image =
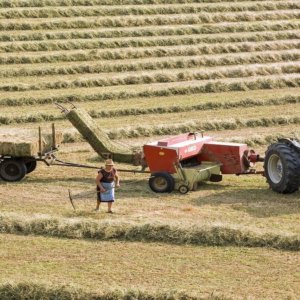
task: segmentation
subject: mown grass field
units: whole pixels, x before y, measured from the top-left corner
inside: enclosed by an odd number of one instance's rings
[[[64,140],[59,153],[60,159],[102,166],[102,162],[55,106],[54,102],[69,106],[68,101],[88,110],[93,118],[115,142],[137,148],[147,142],[177,133],[202,130],[219,140],[245,142],[263,154],[268,145],[280,137],[300,138],[300,28],[300,5],[298,0],[229,1],[213,0],[13,0],[0,2],[0,134],[36,132],[39,125],[49,129],[52,122],[64,133]],[[96,172],[92,170],[51,167],[39,164],[38,169],[19,183],[10,184],[0,181],[0,299],[7,299],[185,299],[298,299],[300,276],[300,191],[290,195],[278,195],[270,190],[262,176],[226,176],[221,183],[204,183],[195,191],[183,196],[176,192],[164,195],[153,193],[148,186],[148,175],[122,173],[113,215],[106,214],[104,205],[100,213],[93,212],[95,201],[93,196],[76,202],[77,211],[73,211],[68,199],[68,188],[75,192],[93,189]],[[123,164],[118,164],[119,168],[136,168]]]

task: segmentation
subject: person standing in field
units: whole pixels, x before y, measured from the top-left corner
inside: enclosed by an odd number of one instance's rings
[[[112,205],[115,199],[115,186],[118,187],[120,186],[119,181],[119,176],[116,169],[114,167],[114,163],[112,159],[107,159],[105,162],[105,168],[100,169],[96,178],[97,190],[98,191],[97,196],[97,203],[95,211],[99,211],[100,206],[101,202],[106,202],[108,205],[108,213],[112,213]]]

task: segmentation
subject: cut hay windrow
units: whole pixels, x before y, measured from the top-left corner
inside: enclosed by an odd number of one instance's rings
[[[128,92],[124,91],[118,92],[105,92],[92,94],[88,95],[76,94],[63,95],[44,97],[32,97],[10,98],[4,98],[0,99],[0,106],[15,106],[43,104],[76,102],[98,101],[107,100],[122,100],[136,98],[146,98],[167,96],[192,94],[211,93],[215,93],[233,91],[262,90],[289,88],[300,87],[300,77],[294,76],[290,78],[277,76],[275,79],[266,77],[266,78],[255,79],[249,78],[242,81],[236,81],[230,80],[230,82],[222,81],[213,81],[206,83],[194,85],[189,86],[189,82],[187,82],[185,87],[173,87],[158,89],[148,89],[137,91],[132,91]]]
[[[149,57],[153,58],[158,57],[181,56],[191,56],[198,55],[198,47],[193,45],[187,45],[186,47],[182,47],[178,50],[178,46],[168,47],[161,47],[138,49],[95,50],[82,50],[65,53],[59,53],[51,54],[53,53],[29,55],[19,53],[18,55],[7,55],[0,57],[0,64],[31,64],[44,63],[67,62],[95,61],[102,60],[115,60],[130,59],[145,58]],[[203,43],[217,43],[260,42],[272,41],[276,40],[279,44],[281,41],[293,39],[300,39],[300,32],[296,31],[289,32],[278,32],[274,33],[272,32],[248,34],[244,34],[240,36],[214,36],[203,38]]]
[[[66,75],[77,74],[93,74],[117,72],[124,72],[169,69],[180,69],[200,67],[212,67],[229,65],[248,64],[259,64],[280,62],[295,61],[299,60],[300,55],[299,51],[294,50],[278,51],[240,53],[225,54],[216,56],[212,55],[195,56],[198,52],[198,47],[181,47],[178,49],[169,49],[169,51],[164,51],[164,48],[154,50],[150,53],[146,51],[140,52],[128,51],[123,55],[148,55],[148,57],[163,57],[163,59],[152,60],[128,63],[123,62],[110,64],[106,62],[102,63],[88,63],[76,64],[64,67],[38,66],[35,68],[13,68],[0,71],[0,77],[5,78],[11,77],[28,76]],[[164,58],[168,54],[173,54],[174,56],[188,56],[183,58],[174,57]],[[96,53],[93,58],[103,55]]]
[[[299,19],[300,17],[300,12],[297,10],[283,10],[279,12],[275,12],[227,13],[202,13],[198,14],[176,15],[146,16],[102,17],[96,18],[89,20],[86,18],[82,18],[67,20],[63,18],[59,19],[56,21],[47,21],[33,22],[25,22],[7,21],[0,21],[0,30],[4,31],[21,30],[38,30],[61,29],[88,28],[111,27],[132,27],[149,26],[193,24],[205,24],[227,22],[241,22],[268,21]]]
[[[268,146],[273,143],[274,143],[279,140],[277,139],[283,138],[287,138],[299,140],[300,136],[300,131],[293,132],[286,134],[276,134],[264,136],[260,136],[251,138],[237,139],[236,138],[224,139],[221,138],[220,141],[229,142],[240,143],[244,143],[251,147],[258,146]],[[69,133],[65,133],[63,137],[63,139],[62,143],[68,143],[83,142],[82,136],[78,134]],[[121,134],[116,134],[115,132],[113,133],[109,133],[110,138],[113,140],[122,138]],[[136,138],[135,136],[131,136],[129,137],[125,137],[128,139],[132,138]]]
[[[195,111],[207,111],[221,109],[231,109],[240,107],[242,108],[270,106],[292,104],[300,104],[300,96],[290,96],[292,95],[279,98],[274,98],[266,100],[254,99],[243,99],[239,101],[229,102],[214,102],[212,101],[201,104],[186,106],[178,105],[174,106],[147,108],[144,109],[140,108],[109,110],[99,110],[101,111],[93,110],[89,111],[89,115],[93,118],[108,118],[135,115],[133,116],[153,114],[162,114]],[[0,117],[0,124],[6,125],[11,124],[33,123],[37,123],[53,121],[59,121],[64,119],[64,115],[38,113],[35,114],[12,117]],[[68,139],[69,135],[65,138]]]
[[[135,75],[131,74],[125,75],[121,74],[110,78],[107,78],[106,76],[83,80],[78,79],[71,81],[62,80],[54,82],[45,82],[33,84],[10,84],[0,85],[0,91],[24,91],[37,90],[60,89],[83,88],[113,86],[128,85],[147,84],[169,82],[178,82],[196,80],[215,80],[229,78],[240,78],[254,76],[265,76],[279,74],[277,75],[287,74],[300,73],[300,65],[294,63],[290,64],[278,65],[278,63],[274,65],[248,65],[229,67],[226,69],[215,69],[198,71],[187,69],[177,72],[166,69],[162,72],[156,72],[137,74]]]
[[[206,296],[192,296],[185,292],[178,292],[174,291],[166,292],[150,292],[134,289],[118,290],[118,289],[107,291],[108,292],[102,291],[101,293],[89,292],[79,288],[75,288],[71,286],[49,286],[35,283],[27,282],[15,284],[16,283],[8,283],[0,285],[0,296],[1,300],[24,299],[24,300],[31,299],[40,300],[38,299],[67,300],[229,300],[233,298],[224,296],[214,292],[210,295]]]
[[[134,128],[112,130],[108,132],[108,136],[112,139],[125,138],[132,138],[149,136],[172,135],[189,132],[195,132],[203,130],[208,131],[212,131],[235,130],[246,128],[269,127],[283,125],[300,125],[300,117],[295,117],[277,116],[279,117],[268,118],[246,119],[235,119],[227,121],[220,121],[198,122],[194,121],[182,123],[177,125],[161,126],[141,126]]]
[[[115,161],[129,163],[134,163],[134,156],[132,152],[129,148],[121,148],[120,146],[113,143],[111,141],[105,132],[97,125],[89,114],[84,110],[74,108],[65,114],[67,118],[72,124],[88,142],[92,147],[100,156],[105,157],[106,154],[110,154]]]
[[[300,97],[296,96],[287,96],[280,98],[275,98],[266,100],[252,99],[244,99],[239,101],[231,102],[208,102],[203,104],[199,104],[190,106],[176,106],[160,107],[141,109],[131,109],[109,110],[104,110],[100,111],[94,110],[89,111],[89,115],[93,118],[106,118],[126,116],[135,115],[159,114],[184,112],[195,111],[205,111],[221,109],[231,109],[241,107],[246,108],[253,107],[272,106],[277,105],[296,104],[300,104]],[[45,114],[38,114],[13,117],[0,117],[0,124],[4,124],[6,125],[15,123],[19,124],[24,123],[36,123],[47,121],[55,121],[62,120],[65,118],[61,115]]]
[[[286,138],[298,140],[300,139],[300,131],[298,132],[294,132],[286,134],[276,134],[264,136],[260,136],[251,138],[241,139],[232,139],[231,142],[240,143],[245,143],[249,146],[256,146],[258,145],[263,146],[267,145],[268,146],[276,142],[280,139]]]
[[[158,4],[176,4],[180,3],[184,4],[193,3],[215,3],[232,2],[232,0],[45,0],[41,1],[33,0],[4,0],[0,2],[0,7],[4,8],[25,7],[32,7],[63,6],[85,6],[108,5],[135,5]],[[247,2],[252,1],[254,2],[258,0],[233,0],[236,2]],[[260,2],[271,1],[269,0],[260,0]],[[272,2],[278,1],[280,0],[272,0]]]
[[[183,26],[176,26],[172,28],[171,26],[148,28],[144,28],[134,29],[130,28],[118,29],[87,30],[81,31],[77,30],[59,31],[33,32],[29,31],[25,33],[0,33],[0,41],[20,41],[49,40],[72,39],[91,39],[95,38],[140,37],[161,36],[184,35],[207,34],[230,33],[252,33],[266,31],[280,31],[298,29],[300,28],[300,23],[293,19],[293,22],[289,21],[271,22],[242,23],[226,24],[212,24],[200,26],[193,25]]]
[[[155,242],[184,245],[183,244],[214,246],[228,246],[251,247],[269,247],[283,250],[300,251],[300,236],[295,234],[277,234],[269,232],[262,234],[242,229],[236,229],[229,226],[219,226],[215,225],[203,227],[188,227],[188,228],[173,226],[165,224],[145,224],[117,223],[96,222],[90,220],[84,221],[50,218],[35,218],[29,219],[7,216],[2,214],[0,217],[0,233],[30,235],[47,236],[74,239],[90,239],[106,241],[112,240],[129,241]]]
[[[82,7],[78,8],[74,7],[54,8],[16,9],[4,10],[0,11],[0,19],[40,18],[49,18],[72,17],[93,17],[97,16],[140,15],[188,14],[206,12],[210,13],[223,12],[245,12],[268,11],[296,9],[300,9],[300,3],[297,1],[290,1],[286,2],[286,1],[255,3],[226,3],[226,5],[198,5],[196,6],[192,4],[186,5],[181,4],[172,6],[171,5],[165,6],[140,6],[135,5],[131,7],[130,6],[116,7]]]
[[[228,37],[219,38],[220,42],[217,42],[214,37],[207,37],[205,38],[192,36],[176,37],[162,37],[147,39],[141,38],[123,40],[119,39],[115,40],[88,40],[54,41],[31,42],[3,43],[0,47],[0,52],[25,52],[60,51],[84,49],[105,49],[149,47],[193,45],[194,46],[205,43],[209,45],[198,46],[199,50],[199,54],[216,54],[220,53],[260,51],[265,49],[270,50],[284,50],[299,47],[299,32],[293,32],[295,33],[281,35],[281,39],[277,40],[271,36],[265,41],[260,40],[256,41],[240,41],[246,39],[245,37],[237,41]],[[245,48],[250,48],[247,50],[242,50]]]

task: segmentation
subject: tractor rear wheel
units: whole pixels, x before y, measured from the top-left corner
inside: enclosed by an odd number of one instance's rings
[[[25,164],[22,160],[8,159],[3,161],[0,165],[0,177],[5,181],[12,182],[19,181],[23,179],[27,172],[27,169]]]
[[[271,188],[275,191],[279,193],[292,193],[298,190],[300,183],[300,155],[298,151],[292,146],[287,144],[283,142],[280,142],[270,145],[266,153],[264,165],[265,174],[268,183]]]
[[[149,185],[152,191],[153,191],[157,193],[161,193],[172,192],[174,189],[175,183],[174,179],[169,173],[163,172],[156,172],[158,173],[153,173],[149,179]]]

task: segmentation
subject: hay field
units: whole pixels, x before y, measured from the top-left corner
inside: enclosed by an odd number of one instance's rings
[[[25,0],[2,0],[0,7],[0,135],[37,133],[37,126],[49,127],[53,120],[65,136],[59,156],[65,160],[102,166],[95,153],[54,105],[54,101],[67,106],[69,101],[86,109],[111,139],[120,144],[138,147],[146,142],[177,133],[202,130],[222,141],[246,142],[262,154],[270,143],[281,136],[300,138],[300,5],[298,0],[235,0]],[[77,192],[93,188],[95,171],[89,170],[49,167],[39,163],[38,169],[19,183],[9,184],[0,181],[0,257],[0,298],[119,299],[284,299],[299,299],[300,192],[289,195],[278,195],[269,190],[262,176],[244,177],[228,176],[220,183],[202,184],[197,191],[182,195],[175,192],[167,195],[154,194],[148,187],[147,175],[122,174],[113,215],[105,214],[105,206],[100,213],[93,213],[95,199],[77,200],[77,212],[73,211],[68,200],[68,189]],[[119,168],[135,168],[120,163]]]

